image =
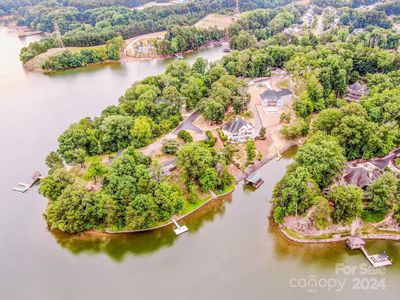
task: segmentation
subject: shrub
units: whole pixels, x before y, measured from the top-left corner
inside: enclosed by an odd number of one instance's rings
[[[308,134],[309,128],[309,123],[307,122],[303,119],[298,119],[295,123],[290,125],[286,125],[281,129],[281,133],[285,138],[290,139],[294,139],[302,136],[306,136]]]
[[[280,118],[280,122],[282,123],[286,123],[286,124],[290,123],[291,119],[291,114],[289,113],[283,112],[282,114],[281,112]]]
[[[189,143],[193,142],[193,138],[189,132],[185,130],[181,130],[180,132],[179,130],[178,137],[181,138],[185,143]]]
[[[216,140],[211,131],[207,130],[206,133],[207,138],[208,138],[205,142],[208,146],[213,147],[215,145],[216,141]]]
[[[224,133],[222,129],[218,129],[217,131],[222,142],[223,141],[227,141],[228,139],[228,138]]]
[[[162,142],[162,152],[166,154],[174,154],[177,152],[179,145],[176,140],[172,139],[164,139]]]

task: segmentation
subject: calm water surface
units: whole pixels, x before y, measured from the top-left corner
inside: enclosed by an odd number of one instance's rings
[[[29,180],[32,171],[38,169],[45,170],[44,159],[49,151],[56,149],[56,139],[69,124],[86,116],[96,116],[106,106],[117,102],[118,98],[130,84],[149,75],[161,73],[166,67],[167,61],[151,61],[99,66],[47,75],[24,72],[18,59],[19,49],[30,40],[19,40],[15,34],[0,28],[0,143],[1,147],[0,190],[0,299],[244,299],[307,299],[312,298],[341,299],[397,299],[400,292],[400,243],[368,242],[368,249],[372,252],[385,250],[394,260],[394,265],[386,270],[385,275],[361,275],[360,265],[367,263],[359,252],[349,252],[343,244],[326,246],[299,246],[286,241],[269,221],[270,201],[273,186],[282,176],[291,159],[287,157],[270,163],[260,171],[266,183],[255,192],[238,187],[232,195],[211,204],[186,221],[190,231],[178,239],[169,228],[151,233],[135,235],[78,237],[49,232],[41,216],[46,206],[46,200],[33,191],[23,194],[12,192],[12,188],[17,182]],[[214,61],[223,55],[221,47],[206,50],[185,58],[191,62],[200,55]],[[329,291],[325,284],[327,280],[344,282],[343,291]],[[353,275],[336,272],[337,263],[356,268]],[[318,289],[299,287],[312,278],[320,280]],[[357,286],[357,279],[363,280],[362,285]],[[373,285],[380,279],[380,286]],[[381,290],[383,279],[386,286]]]

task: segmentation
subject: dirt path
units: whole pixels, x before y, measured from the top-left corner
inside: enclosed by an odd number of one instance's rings
[[[323,21],[324,19],[324,11],[323,13],[317,16],[317,20],[315,29],[313,30],[315,35],[320,36],[324,31]]]
[[[205,17],[196,23],[194,26],[198,28],[208,29],[212,28],[216,28],[220,30],[222,30],[226,29],[239,20],[239,16],[233,16],[223,15],[215,13],[216,14],[210,14]]]

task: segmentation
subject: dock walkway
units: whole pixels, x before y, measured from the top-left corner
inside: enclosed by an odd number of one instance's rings
[[[13,187],[13,191],[24,193],[26,192],[31,188],[39,181],[43,178],[39,171],[35,171],[32,177],[32,181],[29,183],[25,183],[21,182],[15,187]]]
[[[347,246],[352,250],[360,249],[361,251],[373,267],[376,268],[388,266],[392,265],[392,263],[389,258],[385,253],[381,253],[373,255],[369,255],[365,247],[365,241],[359,236],[351,235],[353,236],[348,237],[346,241]]]
[[[388,266],[392,265],[392,263],[387,255],[384,253],[377,254],[373,255],[369,255],[367,251],[363,245],[360,249],[363,253],[364,255],[373,267],[376,268]]]

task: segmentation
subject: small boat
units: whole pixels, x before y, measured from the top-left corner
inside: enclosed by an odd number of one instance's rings
[[[176,55],[175,53],[175,57],[179,59],[183,59],[184,58],[182,54],[181,53],[177,53]]]
[[[232,51],[232,49],[230,48],[225,48],[224,47],[223,52],[227,53],[231,53]]]

